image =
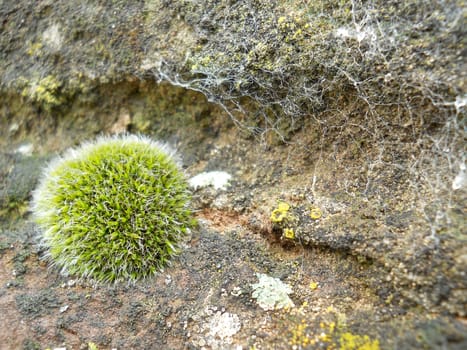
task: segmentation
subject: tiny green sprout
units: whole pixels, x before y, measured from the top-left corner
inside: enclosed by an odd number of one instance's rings
[[[33,193],[32,208],[34,218],[41,230],[41,243],[45,249],[45,258],[67,275],[73,275],[99,282],[132,281],[151,276],[168,264],[171,258],[179,252],[180,241],[187,234],[194,223],[189,205],[190,195],[184,175],[179,169],[173,152],[166,146],[145,137],[129,135],[110,137],[103,137],[67,151],[64,155],[53,160],[44,172],[37,188]]]

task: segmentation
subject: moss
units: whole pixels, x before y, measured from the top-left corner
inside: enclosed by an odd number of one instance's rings
[[[66,273],[103,282],[125,280],[132,281],[153,275],[167,264],[179,250],[179,243],[194,223],[188,206],[189,194],[183,174],[179,171],[172,154],[168,148],[146,138],[130,136],[102,138],[93,143],[84,144],[80,148],[69,150],[64,157],[54,160],[43,175],[39,185],[34,194],[32,206],[35,219],[42,230],[41,240],[47,251],[46,257]]]
[[[35,103],[49,111],[54,108],[58,107],[63,104],[65,100],[64,96],[61,91],[62,89],[62,83],[58,81],[56,77],[52,75],[47,76],[36,81],[30,81],[26,82],[27,86],[22,93],[23,96],[31,99]]]

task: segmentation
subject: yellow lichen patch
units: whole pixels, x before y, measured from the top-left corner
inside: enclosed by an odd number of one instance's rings
[[[284,16],[280,16],[282,17],[279,17],[277,23],[279,24],[277,25],[281,25],[286,21],[286,17]]]
[[[290,209],[290,205],[287,203],[283,202],[279,202],[277,206],[272,212],[270,218],[272,222],[277,223],[284,221],[288,216],[288,210]]]
[[[276,223],[281,222],[286,218],[287,214],[286,212],[281,211],[278,209],[274,209],[271,214],[270,218],[272,222]]]
[[[362,335],[355,335],[349,332],[345,332],[340,337],[340,350],[378,350],[380,349],[378,340],[372,340],[366,335],[360,336]]]
[[[320,328],[328,330],[327,331],[327,333],[332,334],[336,328],[336,323],[334,322],[325,323],[327,322],[321,322],[320,324]]]
[[[285,238],[286,237],[288,239],[293,239],[295,238],[295,234],[293,230],[294,229],[289,228],[285,228],[283,232]]]
[[[277,206],[277,209],[283,212],[287,212],[290,208],[290,205],[288,203],[284,202],[279,202]]]
[[[296,223],[298,218],[289,211],[291,207],[288,203],[284,202],[278,202],[277,206],[271,213],[270,220],[274,225],[277,231],[282,231],[282,237],[287,239],[292,240],[296,238]]]
[[[28,49],[27,50],[27,54],[30,56],[40,56],[41,51],[43,47],[43,44],[39,42],[35,42],[37,43],[32,43],[30,44]]]
[[[380,350],[379,340],[371,338],[367,335],[354,334],[350,332],[346,323],[345,315],[339,313],[331,306],[327,308],[328,314],[318,324],[313,322],[307,314],[308,309],[308,303],[304,302],[300,307],[291,311],[289,314],[297,316],[290,325],[288,342],[294,348],[316,348],[332,350]]]
[[[29,86],[23,90],[23,95],[31,98],[38,103],[40,103],[44,108],[49,109],[53,107],[61,105],[64,101],[62,96],[60,95],[61,83],[53,75],[49,75],[36,82],[29,82],[28,84]]]
[[[316,220],[322,217],[322,210],[320,208],[316,207],[312,207],[310,210],[310,215],[311,219]]]
[[[315,344],[315,342],[307,333],[307,329],[308,327],[305,320],[302,320],[298,325],[291,330],[291,338],[289,343],[291,346],[295,346],[306,347],[306,346]]]
[[[318,287],[318,283],[313,281],[311,281],[309,285],[310,289],[313,291],[317,289]]]
[[[88,350],[98,350],[98,348],[96,344],[92,342],[89,342],[88,345]]]

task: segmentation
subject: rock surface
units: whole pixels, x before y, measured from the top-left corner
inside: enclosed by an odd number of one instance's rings
[[[386,1],[373,4],[333,1],[207,1],[202,3],[183,1],[99,2],[42,1],[33,6],[26,0],[0,2],[0,277],[0,343],[7,348],[97,348],[244,349],[467,348],[467,275],[466,225],[467,189],[462,178],[466,160],[465,125],[465,29],[462,24],[465,12],[461,1]],[[42,166],[55,154],[101,133],[138,132],[170,143],[180,154],[188,177],[211,171],[224,171],[233,176],[225,188],[196,188],[193,203],[200,226],[185,243],[183,255],[157,277],[131,285],[92,286],[48,268],[41,260],[42,253],[36,243],[37,229],[30,221],[29,200]],[[289,284],[294,308],[264,311],[252,296],[257,274],[265,274]]]

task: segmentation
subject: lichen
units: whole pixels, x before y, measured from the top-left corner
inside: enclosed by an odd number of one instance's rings
[[[377,339],[373,340],[366,335],[356,335],[349,332],[344,332],[346,333],[341,334],[339,341],[340,349],[343,350],[378,350],[380,349],[379,345],[379,341]]]
[[[211,186],[217,190],[226,190],[232,177],[230,174],[224,171],[212,171],[208,172],[205,172],[198,174],[190,179],[189,178],[189,183],[192,188],[195,189]]]
[[[290,330],[289,344],[294,347],[307,348],[318,348],[348,350],[380,350],[379,340],[370,338],[370,336],[357,334],[350,332],[345,320],[345,315],[336,312],[333,308],[328,308],[328,313],[325,318],[319,322],[317,327],[313,325],[313,321],[305,317],[309,308],[308,304],[304,303],[300,308],[291,310],[291,314],[300,316],[291,323]]]
[[[283,283],[280,279],[271,277],[264,274],[257,274],[259,282],[251,285],[253,289],[252,297],[256,299],[259,306],[264,310],[275,310],[294,307],[294,304],[288,295],[293,292],[290,286]]]
[[[322,210],[320,208],[316,207],[312,207],[310,210],[310,214],[309,214],[311,219],[316,220],[320,219],[322,216]]]
[[[49,75],[36,81],[31,81],[27,82],[27,87],[23,89],[22,96],[29,98],[35,103],[42,107],[46,110],[50,110],[63,104],[65,100],[63,95],[61,92],[62,83],[58,81],[56,77],[52,75]]]
[[[298,218],[290,212],[290,205],[285,202],[279,202],[276,207],[271,211],[270,219],[273,225],[273,229],[280,230],[282,237],[288,240],[294,240],[296,236],[295,231],[296,223]]]
[[[293,240],[295,238],[295,234],[293,229],[291,228],[285,228],[283,232],[283,234],[285,238]]]

